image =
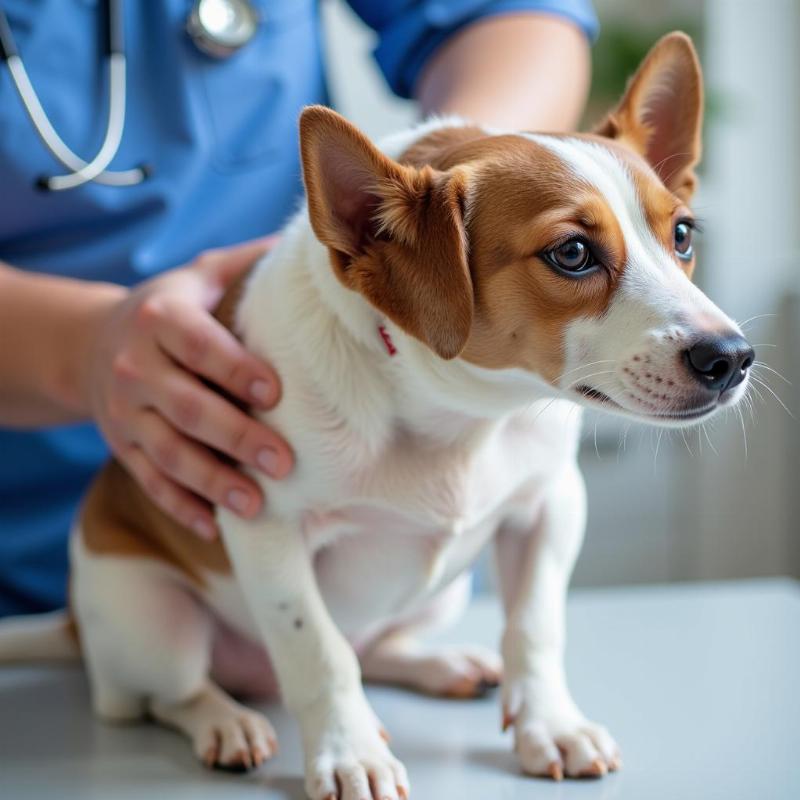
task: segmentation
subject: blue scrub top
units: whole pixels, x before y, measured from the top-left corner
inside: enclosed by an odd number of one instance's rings
[[[5,68],[0,68],[0,260],[28,270],[131,285],[187,261],[205,248],[232,244],[277,230],[295,207],[301,190],[296,121],[302,105],[327,101],[317,0],[253,0],[263,17],[256,38],[232,58],[219,61],[200,54],[183,30],[193,0],[125,3],[128,79],[127,126],[112,168],[123,169],[145,162],[153,167],[152,177],[137,187],[116,188],[92,183],[63,193],[42,193],[33,188],[37,176],[62,172],[36,136]],[[79,499],[92,476],[107,457],[107,449],[92,425],[80,425],[33,431],[0,430],[0,615],[52,609],[64,605],[67,569],[66,538]],[[87,156],[96,152],[105,130],[108,73],[99,56],[98,13],[96,0],[2,0],[17,44],[34,86],[55,129],[76,153]],[[377,34],[376,58],[392,90],[410,97],[418,74],[433,51],[455,31],[482,16],[534,9],[568,18],[594,38],[598,25],[589,0],[351,0],[351,6]]]

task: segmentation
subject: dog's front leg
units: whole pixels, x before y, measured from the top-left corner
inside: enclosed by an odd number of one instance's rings
[[[222,527],[234,567],[272,659],[286,705],[298,718],[304,741],[307,792],[313,800],[367,800],[395,800],[409,793],[404,767],[394,758],[381,735],[380,725],[363,692],[356,654],[332,621],[318,589],[311,558],[300,529],[283,523],[250,523],[225,515]]]
[[[618,747],[604,728],[587,720],[575,704],[567,685],[563,660],[565,645],[565,605],[568,582],[583,539],[586,506],[584,484],[577,465],[572,465],[548,487],[537,521],[532,528],[509,522],[498,534],[496,544],[498,565],[506,617],[502,648],[505,668],[503,691],[504,726],[514,726],[515,747],[524,770],[533,775],[548,775],[559,780],[562,776],[601,775],[620,766]]]

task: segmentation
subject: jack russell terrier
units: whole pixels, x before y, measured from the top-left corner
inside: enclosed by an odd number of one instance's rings
[[[576,461],[582,405],[668,426],[695,424],[743,397],[754,355],[741,330],[689,281],[694,265],[692,199],[700,150],[703,78],[689,38],[674,32],[655,44],[618,105],[590,135],[558,135],[494,131],[456,119],[436,119],[393,137],[379,149],[345,119],[325,107],[307,107],[299,122],[307,204],[283,233],[281,241],[223,301],[217,316],[282,375],[284,402],[261,417],[293,443],[297,467],[280,483],[253,472],[270,499],[260,518],[249,522],[218,509],[224,542],[202,542],[159,511],[118,463],[110,462],[89,490],[72,539],[71,610],[90,675],[94,709],[105,720],[131,720],[146,714],[185,733],[204,763],[229,768],[258,766],[276,750],[275,734],[267,720],[228,695],[279,690],[303,733],[307,794],[314,800],[395,800],[408,796],[409,782],[362,690],[362,678],[463,698],[502,682],[503,725],[512,728],[523,771],[550,777],[602,775],[621,766],[618,746],[604,727],[586,719],[571,697],[563,667],[565,596],[584,530],[586,495]],[[466,604],[468,570],[489,540],[495,544],[506,623],[500,657],[476,648],[442,649],[420,643],[419,630],[452,619]],[[29,621],[4,623],[0,658],[62,654],[70,648],[63,626]]]

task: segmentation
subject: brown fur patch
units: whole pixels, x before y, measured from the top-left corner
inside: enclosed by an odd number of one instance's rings
[[[251,276],[256,265],[254,265],[237,277],[228,287],[226,291],[213,313],[214,317],[231,332],[238,336],[235,323],[236,319],[236,311],[242,298],[247,282]]]
[[[479,365],[492,368],[521,367],[539,374],[554,382],[563,370],[565,328],[578,318],[597,317],[606,311],[626,260],[624,240],[618,222],[603,198],[594,188],[580,183],[566,166],[552,153],[534,142],[518,137],[513,149],[506,144],[496,156],[476,171],[476,184],[468,229],[471,246],[471,262],[476,288],[474,330],[461,357]],[[558,274],[540,255],[557,242],[574,235],[582,235],[599,250],[608,269],[575,280]]]
[[[203,573],[208,572],[226,574],[231,572],[231,566],[221,540],[206,542],[162,512],[147,496],[120,463],[113,459],[101,471],[91,486],[84,502],[81,514],[82,539],[87,549],[93,554],[151,558],[168,563],[187,575],[200,587],[204,586]]]
[[[402,154],[398,160],[401,164],[406,164],[419,168],[426,166],[430,166],[443,171],[449,169],[457,163],[463,163],[462,157],[459,152],[464,144],[487,139],[489,135],[483,130],[476,126],[458,126],[436,130],[416,141]]]
[[[403,161],[424,158],[439,170],[462,170],[468,176],[466,225],[474,306],[473,325],[461,358],[488,368],[522,367],[555,381],[563,369],[563,336],[566,325],[580,317],[597,317],[606,310],[626,260],[625,243],[618,223],[603,197],[592,186],[582,183],[554,153],[537,143],[517,135],[490,136],[470,127],[439,130],[419,141],[401,157]],[[565,235],[584,235],[600,249],[610,269],[585,278],[572,279],[561,276],[539,256]]]

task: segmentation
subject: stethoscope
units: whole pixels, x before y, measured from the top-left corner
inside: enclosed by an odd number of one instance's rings
[[[131,186],[141,183],[152,173],[152,167],[144,164],[120,172],[107,169],[120,147],[125,121],[126,93],[126,62],[124,38],[122,0],[99,0],[104,23],[101,51],[103,59],[108,61],[109,77],[109,95],[108,118],[104,139],[96,155],[89,161],[82,159],[66,145],[50,122],[36,94],[15,44],[5,12],[0,7],[0,59],[6,63],[16,89],[36,131],[47,149],[70,172],[60,175],[40,177],[35,184],[45,191],[61,191],[77,187],[92,181],[111,186]],[[218,58],[228,57],[252,40],[259,24],[259,15],[250,0],[195,0],[186,24],[186,30],[196,46],[206,54]]]

